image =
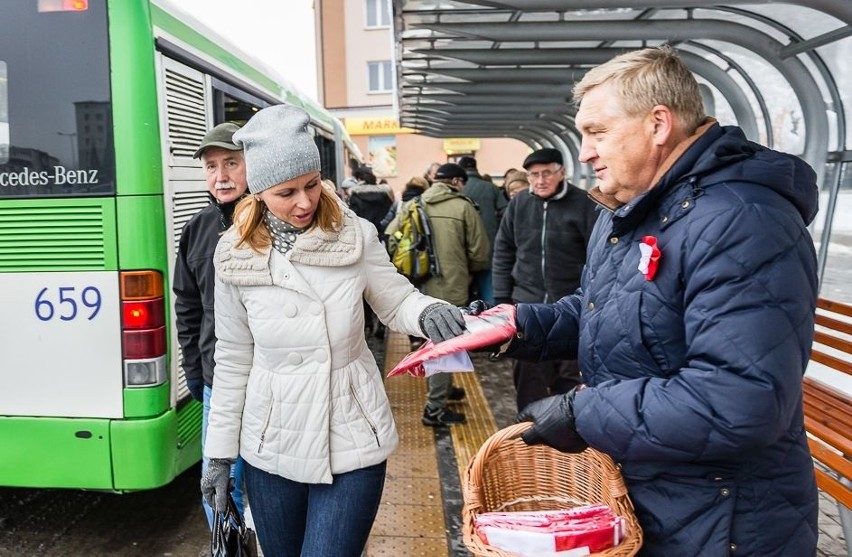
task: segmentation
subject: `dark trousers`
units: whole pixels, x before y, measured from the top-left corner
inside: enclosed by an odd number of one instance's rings
[[[516,403],[519,411],[532,402],[536,401],[549,396],[565,393],[582,382],[577,360],[564,361],[530,362],[524,362],[516,360],[514,364],[513,377],[516,390]]]
[[[385,478],[386,462],[334,476],[332,484],[309,484],[292,481],[256,468],[245,462],[244,473],[258,539],[265,555],[279,557],[319,556],[360,557],[365,546],[380,503]]]

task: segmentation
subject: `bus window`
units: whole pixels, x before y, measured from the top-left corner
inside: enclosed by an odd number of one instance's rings
[[[106,0],[92,0],[68,4],[72,9],[64,9],[65,3],[41,2],[37,11],[32,0],[3,0],[0,21],[0,118],[0,198],[19,197],[68,197],[109,195],[114,193],[114,159]]]
[[[0,164],[6,164],[8,160],[9,148],[8,104],[7,97],[6,63],[0,59]]]

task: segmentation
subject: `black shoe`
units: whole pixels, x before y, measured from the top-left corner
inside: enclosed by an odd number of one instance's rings
[[[464,388],[458,387],[453,387],[450,391],[448,397],[448,401],[460,401],[464,400],[466,396],[466,392]]]
[[[454,425],[458,424],[462,424],[466,422],[466,416],[462,413],[454,412],[446,408],[444,408],[432,413],[428,409],[424,409],[424,413],[422,419],[422,423],[427,426],[437,427]]]

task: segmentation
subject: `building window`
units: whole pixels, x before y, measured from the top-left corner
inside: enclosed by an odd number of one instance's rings
[[[367,20],[367,28],[384,27],[388,27],[390,24],[390,0],[366,0]]]
[[[368,62],[369,86],[369,92],[373,93],[380,92],[390,92],[392,89],[392,76],[391,61],[387,60],[386,61]]]

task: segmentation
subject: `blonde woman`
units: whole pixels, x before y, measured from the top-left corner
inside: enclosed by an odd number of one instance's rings
[[[364,338],[364,298],[383,322],[395,330],[440,341],[463,331],[463,319],[457,307],[419,293],[390,263],[373,226],[352,214],[321,181],[319,154],[307,127],[310,118],[303,110],[285,104],[260,110],[233,138],[244,148],[250,196],[237,206],[233,227],[223,235],[215,253],[216,369],[205,453],[211,460],[200,486],[206,498],[220,510],[226,502],[229,464],[240,454],[244,459],[246,486],[260,543],[266,554],[278,556],[319,555],[360,556],[380,502],[388,456],[397,448],[398,438],[382,377]]]
[[[507,172],[503,185],[505,193],[508,199],[511,199],[521,192],[529,190],[530,184],[524,171],[514,170]]]

